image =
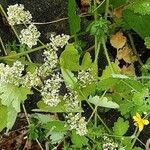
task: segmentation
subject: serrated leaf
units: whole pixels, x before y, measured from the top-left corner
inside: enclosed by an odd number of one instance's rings
[[[12,128],[16,120],[17,116],[17,111],[11,106],[6,109],[8,110],[7,117],[7,131]]]
[[[149,50],[150,48],[150,37],[147,37],[144,39],[145,43],[144,43]]]
[[[133,98],[132,99],[135,105],[142,106],[144,103],[146,97],[149,97],[149,90],[144,88],[145,89],[143,89],[139,92],[134,93]]]
[[[120,106],[116,103],[111,101],[109,101],[107,97],[103,97],[101,98],[98,96],[93,96],[95,97],[90,96],[88,100],[89,102],[97,106],[99,106],[109,108],[118,109],[119,107]]]
[[[123,13],[123,17],[124,19],[134,31],[138,33],[143,39],[146,37],[150,37],[150,31],[149,33],[150,29],[150,20],[149,22],[150,18],[150,15],[141,15],[133,12],[133,11],[126,9]]]
[[[106,67],[103,71],[101,78],[101,80],[106,79],[112,77],[112,73],[111,68],[110,66],[106,66]],[[120,67],[119,69],[118,63],[113,63],[112,61],[111,65],[113,69],[113,70],[115,73],[116,74],[120,74],[121,72]]]
[[[3,105],[0,103],[0,121],[1,119],[0,124],[0,133],[7,125],[7,107]]]
[[[66,45],[65,49],[61,54],[60,59],[60,63],[61,67],[65,69],[69,69],[71,71],[78,71],[79,69],[79,59],[80,57],[78,52],[75,48],[73,44],[69,44],[67,45]]]
[[[124,121],[124,119],[122,118],[118,118],[117,122],[114,123],[114,125],[113,129],[114,135],[121,136],[123,136],[127,131],[129,127],[129,122],[128,121]]]
[[[69,21],[70,31],[71,35],[73,35],[77,33],[79,30],[80,32],[80,18],[76,13],[76,1],[74,0],[68,0],[68,13]]]
[[[92,61],[91,56],[89,52],[86,52],[82,60],[82,63],[80,67],[81,70],[87,70],[89,67],[90,69],[90,67],[92,63]]]
[[[63,139],[65,134],[63,133],[65,132],[50,132],[51,136],[50,137],[52,144],[54,144],[58,143]]]
[[[150,1],[148,0],[135,0],[131,3],[130,4],[128,7],[131,11],[132,10],[136,13],[138,13],[142,15],[150,15]]]
[[[1,103],[6,106],[8,107],[11,106],[18,112],[20,112],[20,103],[21,103],[27,99],[27,95],[33,93],[30,91],[31,90],[25,87],[18,87],[11,84],[1,84],[0,89],[0,93]]]
[[[75,131],[72,131],[71,140],[73,144],[74,144],[76,148],[83,148],[81,147],[88,144],[88,139],[84,136],[79,136],[78,133],[77,135]]]
[[[70,70],[61,68],[61,72],[63,76],[63,78],[65,82],[66,85],[72,89],[75,89],[77,85],[77,79],[74,75]]]

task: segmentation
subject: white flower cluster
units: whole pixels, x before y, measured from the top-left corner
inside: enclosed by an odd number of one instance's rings
[[[51,41],[50,45],[51,45],[53,49],[58,50],[59,47],[62,48],[67,44],[69,39],[70,39],[70,36],[68,35],[63,35],[65,34],[54,36],[52,33],[50,40]]]
[[[8,83],[13,84],[17,86],[19,86],[21,80],[22,74],[23,69],[24,71],[24,66],[20,61],[16,61],[16,63],[15,61],[12,67],[11,67],[8,65],[6,65],[2,63],[0,63],[0,84],[3,83]]]
[[[28,45],[29,48],[32,48],[32,46],[37,45],[38,38],[40,37],[40,32],[38,31],[36,26],[32,24],[30,25],[25,29],[21,30],[20,39],[20,41],[23,45],[24,44]]]
[[[77,79],[79,80],[79,84],[83,87],[86,87],[86,85],[91,84],[94,80],[94,78],[91,73],[91,69],[87,69],[89,70],[84,71],[86,70],[82,70],[78,72],[78,75]]]
[[[81,136],[84,136],[87,132],[86,124],[87,124],[84,117],[81,117],[79,113],[78,113],[75,115],[74,115],[71,113],[70,112],[66,118],[67,120],[67,124],[69,125],[70,129],[71,130],[75,129],[77,134]]]
[[[102,146],[103,148],[103,150],[117,150],[118,148],[118,144],[116,143],[111,139],[106,136],[103,137],[104,142]]]
[[[73,92],[69,92],[68,94],[65,94],[63,99],[65,103],[65,107],[67,111],[71,111],[78,108],[79,106],[79,100],[76,90],[75,92],[71,93]]]
[[[27,72],[25,76],[23,76],[22,82],[23,86],[27,87],[28,88],[34,87],[38,86],[41,82],[41,81],[37,74],[37,69],[34,73],[28,72]]]
[[[59,73],[55,75],[54,73],[51,78],[45,81],[44,85],[41,90],[41,94],[43,98],[43,100],[45,103],[46,104],[50,106],[58,106],[56,105],[60,102],[59,93],[59,88],[60,90],[62,80]]]
[[[10,25],[20,24],[25,23],[30,23],[32,18],[32,16],[29,11],[25,11],[24,8],[24,7],[21,3],[20,5],[16,4],[14,5],[12,5],[7,8],[8,21]]]

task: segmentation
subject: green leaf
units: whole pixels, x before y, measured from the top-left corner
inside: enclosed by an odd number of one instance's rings
[[[16,120],[17,116],[17,111],[11,106],[7,108],[7,113],[8,111],[7,116],[7,130],[11,129],[13,126]]]
[[[130,4],[128,7],[129,9],[134,11],[134,13],[138,13],[142,15],[150,15],[150,1],[148,0],[135,0],[131,3]]]
[[[123,17],[124,19],[134,31],[138,33],[143,39],[146,37],[150,37],[150,31],[149,33],[150,29],[150,20],[149,22],[150,18],[150,15],[143,15],[137,14],[130,10],[126,9],[123,13]]]
[[[99,106],[109,108],[118,109],[119,107],[120,106],[116,103],[111,101],[109,101],[107,97],[103,97],[101,98],[98,96],[91,97],[91,95],[88,100],[89,102],[97,106]]]
[[[74,75],[70,70],[61,68],[61,72],[63,76],[63,78],[65,82],[66,85],[72,89],[75,89],[77,85],[77,79]]]
[[[117,122],[114,123],[114,125],[113,129],[114,135],[121,136],[123,136],[127,131],[129,127],[129,122],[128,121],[124,121],[124,119],[122,118],[118,118]]]
[[[61,54],[60,59],[60,63],[61,67],[65,69],[69,69],[71,71],[78,71],[79,69],[79,59],[80,57],[77,50],[75,48],[73,44],[69,44],[67,45],[66,45],[65,49]]]
[[[149,50],[150,48],[150,37],[147,37],[144,39],[145,43],[144,43]]]
[[[73,35],[80,31],[80,18],[76,13],[76,4],[75,0],[68,0],[68,13],[69,21],[70,31],[71,35]]]
[[[65,134],[63,133],[65,132],[50,132],[51,137],[50,135],[51,143],[54,144],[61,142],[61,140],[63,140]]]
[[[69,129],[65,126],[65,122],[61,121],[53,120],[55,121],[50,121],[44,125],[43,124],[43,128],[49,130],[47,131],[60,132],[64,132],[68,130]]]
[[[0,133],[7,125],[7,107],[3,105],[0,103],[0,121],[1,119],[0,124]]]
[[[111,68],[110,66],[106,66],[106,67],[103,71],[101,78],[101,80],[106,79],[112,77],[112,73]],[[120,74],[121,71],[118,65],[118,63],[116,63],[112,62],[111,65],[112,66],[114,71],[116,74]]]
[[[92,61],[91,56],[89,52],[86,52],[82,60],[82,63],[80,67],[81,70],[87,70],[89,67],[90,69],[90,67],[92,63]]]
[[[134,93],[133,98],[132,99],[135,105],[142,106],[144,103],[146,97],[149,97],[149,90],[144,88],[145,89],[143,89],[139,92]]]
[[[81,147],[88,144],[88,140],[85,136],[81,136],[75,133],[77,132],[73,131],[72,130],[71,140],[73,144],[74,144],[76,148],[83,148]]]
[[[30,89],[29,89],[25,87],[18,87],[11,84],[1,84],[0,89],[0,93],[1,103],[6,106],[8,107],[11,106],[18,112],[20,112],[20,103],[24,102],[27,98],[27,95],[30,94],[31,94],[31,93]]]
[[[32,124],[29,125],[28,138],[31,140],[35,140],[39,137],[38,133],[39,133],[37,128],[36,125]]]
[[[127,0],[110,0],[111,5],[112,3],[113,8],[116,8],[120,6],[125,4]]]

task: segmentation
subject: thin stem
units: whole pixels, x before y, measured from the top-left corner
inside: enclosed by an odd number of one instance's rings
[[[140,131],[138,131],[131,145],[131,149],[134,147],[135,143],[138,138],[139,134],[140,136]]]
[[[7,55],[7,52],[3,42],[1,36],[0,38],[0,42],[2,46],[4,54]]]
[[[106,0],[104,0],[91,12],[93,13],[99,8],[100,8],[105,1]]]
[[[114,70],[111,63],[108,53],[105,42],[104,38],[102,38],[102,42],[105,54],[107,60],[111,70],[112,74],[114,73]]]
[[[140,58],[137,52],[134,42],[133,38],[131,34],[132,33],[128,33],[128,38],[129,36],[130,43],[135,54],[136,55],[141,66],[143,66],[143,63]]]
[[[8,22],[8,20],[7,17],[8,19],[7,15],[4,10],[1,4],[0,3],[0,8],[3,14],[7,20]],[[11,27],[17,38],[19,41],[19,37],[14,27],[14,26],[11,25]]]
[[[31,124],[30,121],[29,116],[28,118],[28,114],[25,107],[23,103],[22,104],[23,110],[25,114],[26,119],[29,126]],[[44,150],[40,143],[38,139],[36,137],[36,141],[41,149],[42,150]]]
[[[41,46],[33,49],[30,49],[27,51],[15,54],[16,55],[12,55],[1,57],[0,56],[0,60],[5,60],[11,58],[16,58],[16,56],[21,56],[34,52],[45,48],[45,46]]]
[[[105,13],[104,17],[107,21],[107,18],[109,10],[109,0],[106,0]]]

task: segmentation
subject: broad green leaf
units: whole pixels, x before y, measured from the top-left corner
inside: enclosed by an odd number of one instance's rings
[[[90,96],[88,100],[89,102],[97,106],[99,106],[109,108],[118,109],[119,107],[120,106],[116,103],[112,101],[109,101],[107,97],[103,97],[101,98],[98,96],[93,96],[95,97]]]
[[[111,68],[110,66],[106,66],[106,67],[103,71],[101,78],[101,80],[106,79],[112,77],[112,73]],[[115,74],[120,74],[121,71],[119,67],[117,61],[116,63],[112,62],[111,65]]]
[[[143,40],[145,40],[145,43],[144,43],[149,50],[150,48],[150,37],[147,37]]]
[[[44,125],[43,126],[44,129],[55,132],[64,132],[68,130],[69,129],[65,126],[65,122],[56,120],[52,121],[50,121]]]
[[[6,106],[8,107],[11,106],[18,112],[20,112],[20,103],[24,102],[27,98],[27,95],[30,94],[31,94],[31,93],[30,89],[29,89],[25,87],[18,87],[11,84],[1,84],[0,89],[0,93],[1,103]]]
[[[83,148],[81,147],[88,144],[88,140],[85,136],[81,136],[75,133],[77,132],[73,131],[72,130],[71,139],[72,143],[76,146],[74,147],[81,148]]]
[[[62,141],[65,135],[65,133],[63,132],[50,132],[50,135],[51,143],[54,144],[58,143]]]
[[[139,92],[134,93],[133,98],[132,99],[135,105],[142,106],[144,103],[146,97],[149,97],[149,90],[144,88],[145,89],[143,89]]]
[[[114,9],[115,8],[116,8],[125,4],[127,0],[110,0],[110,2]]]
[[[123,136],[127,131],[129,127],[129,122],[128,121],[124,121],[124,119],[122,118],[118,118],[117,122],[114,123],[114,125],[113,129],[114,135],[121,136]]]
[[[72,89],[75,89],[77,85],[77,79],[74,75],[70,70],[61,68],[61,73],[62,73],[65,84]]]
[[[37,132],[39,132],[36,125],[35,124],[31,124],[29,125],[28,138],[31,140],[37,140],[35,139],[39,138],[39,133]]]
[[[150,29],[150,20],[149,22],[150,18],[150,15],[141,15],[133,12],[133,11],[126,9],[123,14],[123,17],[124,19],[134,31],[138,33],[143,39],[146,37],[150,37],[150,31],[149,33]]]
[[[5,106],[0,103],[0,133],[7,125],[7,115],[8,111],[7,113],[7,107]]]
[[[138,13],[142,15],[150,15],[150,0],[135,0],[131,3],[130,4],[128,7],[129,9],[134,11],[134,13]]]
[[[71,35],[73,35],[80,31],[80,18],[76,13],[76,1],[74,0],[68,0],[68,13],[69,21],[70,31]]]
[[[67,44],[65,50],[61,53],[60,60],[60,64],[62,68],[71,70],[72,71],[78,71],[79,69],[79,59],[80,57],[77,50],[75,48],[73,44]]]
[[[17,111],[11,106],[10,105],[7,109],[7,113],[8,111],[7,116],[7,131],[12,128],[16,120],[17,116]]]
[[[81,70],[87,70],[89,67],[90,69],[90,67],[92,63],[92,61],[91,56],[89,52],[86,52],[82,60],[82,63],[80,67]]]

